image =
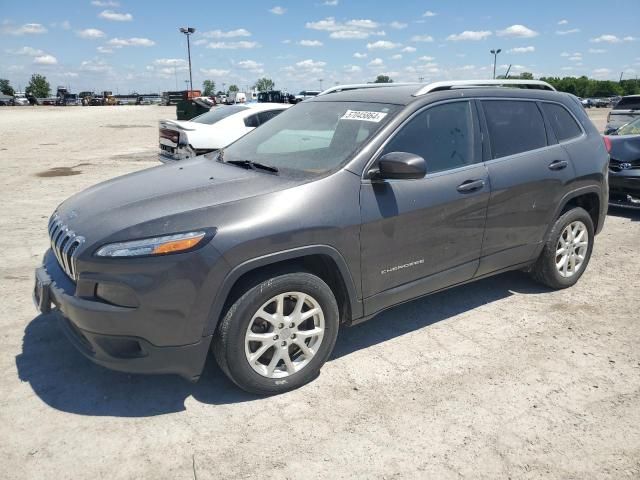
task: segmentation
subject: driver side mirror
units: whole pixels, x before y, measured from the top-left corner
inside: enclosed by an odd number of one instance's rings
[[[373,168],[368,172],[369,176],[372,180],[401,179],[420,179],[424,178],[427,172],[425,159],[420,156],[415,154],[404,152],[391,152],[382,156],[377,163],[377,167]]]

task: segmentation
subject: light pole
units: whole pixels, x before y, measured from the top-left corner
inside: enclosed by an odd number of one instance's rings
[[[496,77],[496,70],[497,56],[501,51],[501,49],[493,50],[494,49],[490,50],[490,53],[494,55],[493,74],[493,79],[497,78]]]
[[[191,61],[190,52],[190,35],[196,32],[195,28],[191,27],[181,27],[179,31],[185,34],[187,38],[188,52],[189,74],[190,90],[193,90],[192,77]]]
[[[321,79],[318,79],[320,87],[321,92],[322,90],[322,83],[324,79],[320,78]]]

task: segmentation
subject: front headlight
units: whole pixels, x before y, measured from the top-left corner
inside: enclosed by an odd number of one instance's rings
[[[151,238],[121,242],[104,245],[95,252],[95,255],[99,257],[132,257],[160,255],[183,252],[195,248],[205,237],[207,232],[201,231],[195,231]]]

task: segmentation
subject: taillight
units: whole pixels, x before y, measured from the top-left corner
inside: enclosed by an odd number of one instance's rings
[[[603,136],[603,139],[607,152],[610,153],[612,148],[612,144],[610,138],[607,136]]]

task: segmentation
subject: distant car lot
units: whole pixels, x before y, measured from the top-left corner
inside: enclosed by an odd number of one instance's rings
[[[346,330],[320,379],[301,390],[277,397],[262,399],[239,393],[210,362],[200,383],[192,385],[177,378],[129,376],[101,369],[82,359],[46,315],[37,317],[31,303],[32,271],[47,243],[46,225],[53,206],[80,189],[118,175],[157,166],[158,120],[175,116],[175,107],[126,106],[63,109],[54,107],[7,107],[0,116],[0,176],[5,234],[0,241],[0,284],[5,300],[0,307],[3,335],[0,359],[0,423],[6,440],[0,446],[4,478],[81,477],[139,478],[150,477],[193,478],[194,468],[198,478],[296,478],[304,467],[305,478],[327,478],[336,473],[345,478],[444,478],[451,477],[638,478],[640,474],[640,408],[639,299],[636,289],[640,258],[637,254],[640,223],[639,213],[612,209],[589,268],[577,288],[553,293],[539,290],[523,275],[514,273],[419,300],[383,313],[363,326]],[[602,132],[606,123],[607,109],[591,109],[588,113]],[[278,455],[255,455],[263,450],[266,439],[279,445]],[[36,121],[40,131],[36,139],[30,128]]]

